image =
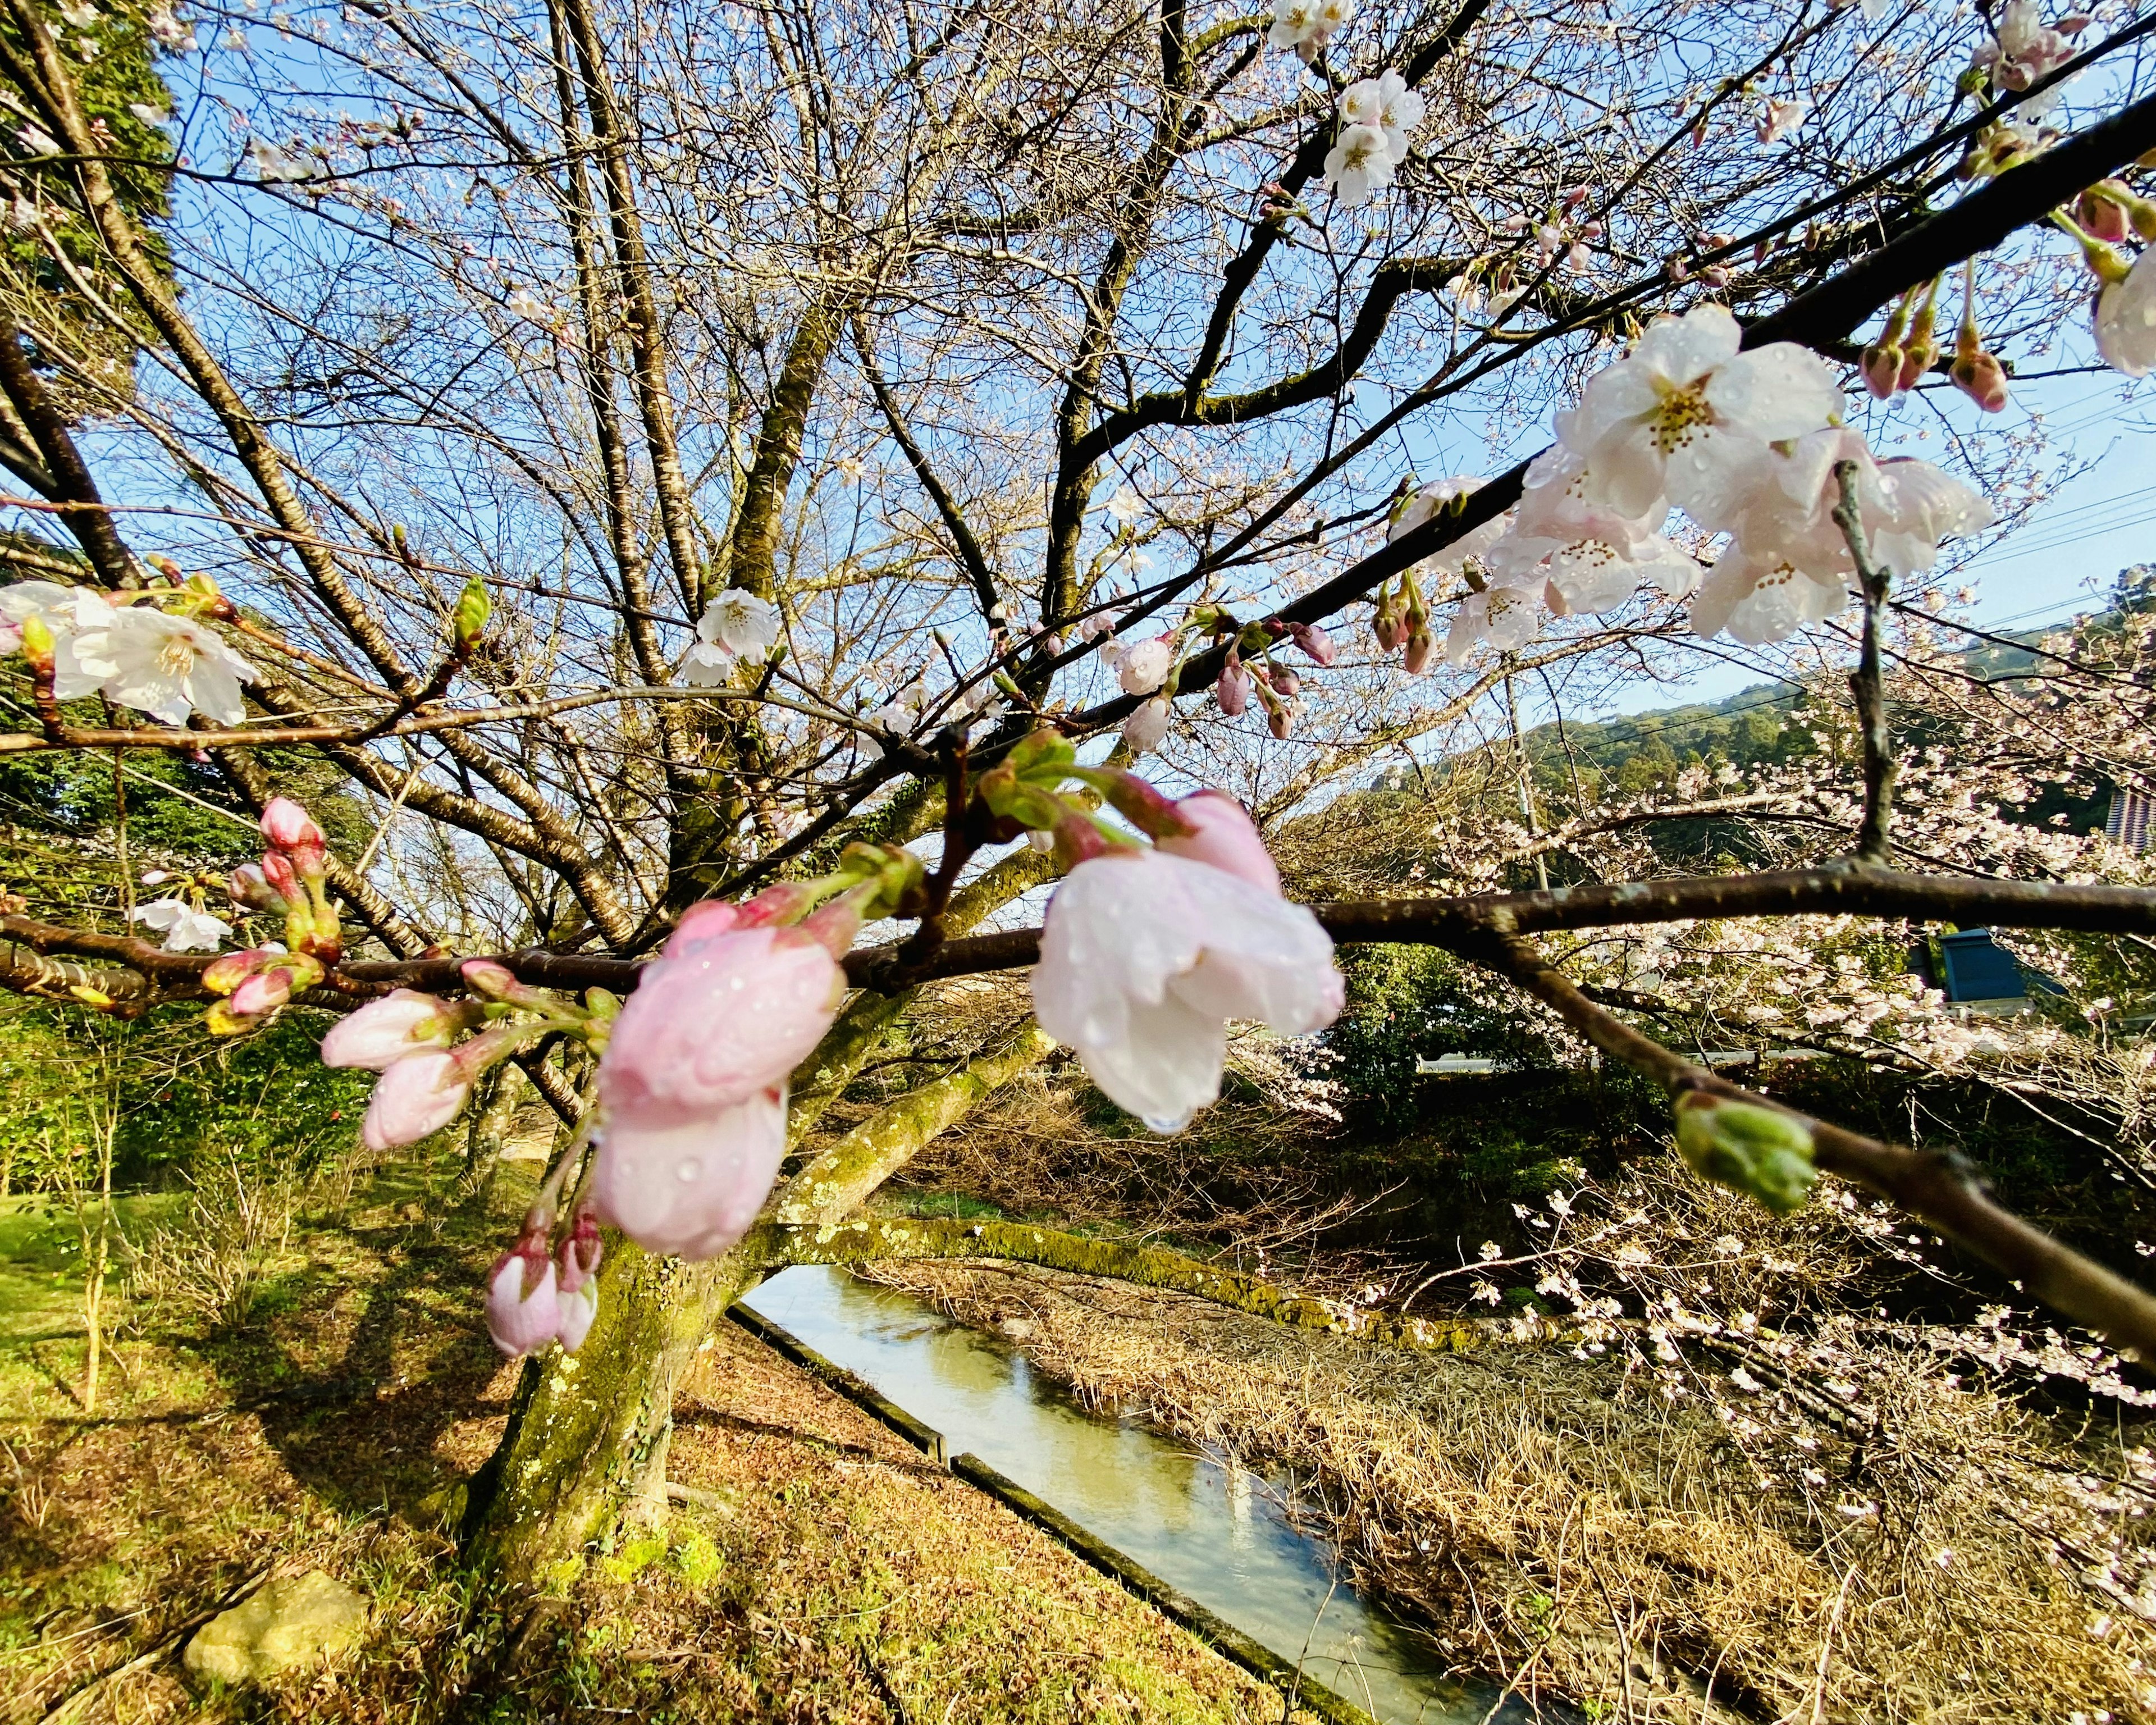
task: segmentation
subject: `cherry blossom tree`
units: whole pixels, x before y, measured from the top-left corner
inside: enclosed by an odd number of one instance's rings
[[[2059,940],[2156,932],[2156,896],[1994,832],[1995,793],[1897,743],[1888,685],[1953,691],[1896,619],[2048,472],[2046,449],[1981,428],[2047,353],[2139,377],[2156,358],[2143,168],[2156,130],[2124,8],[2055,20],[2017,0],[1994,20],[1851,7],[1278,7],[870,8],[817,1],[607,10],[594,1],[80,12],[5,0],[0,182],[18,272],[0,280],[0,459],[16,484],[0,614],[18,674],[0,753],[170,752],[262,823],[263,859],[222,884],[187,875],[136,934],[9,910],[0,983],[119,1014],[203,999],[213,1031],[243,1035],[298,1002],[347,1012],[324,1058],[380,1071],[364,1134],[384,1153],[438,1131],[512,1061],[563,1118],[562,1153],[479,1299],[504,1350],[529,1356],[507,1438],[470,1494],[472,1549],[522,1580],[547,1574],[623,1513],[660,1514],[673,1384],[724,1306],[784,1263],[926,1251],[1027,1254],[1278,1311],[1288,1296],[1173,1255],[987,1229],[893,1233],[855,1212],[923,1143],[1064,1040],[1110,1096],[1169,1131],[1215,1094],[1229,1020],[1319,1031],[1341,1007],[1334,941],[1445,946],[1671,1090],[1677,1145],[1700,1173],[1786,1209],[1825,1170],[1872,1188],[2123,1345],[2156,1346],[2148,1297],[1994,1207],[1955,1162],[1794,1115],[1673,1053],[1649,1031],[1727,1004],[1710,988],[1642,1002],[1623,955],[1679,951],[1694,929],[1815,918],[1757,953],[1759,975],[1831,951],[1818,919],[1989,922]],[[1753,873],[1666,877],[1616,841],[1635,811],[1579,809],[1556,831],[1482,834],[1452,891],[1290,903],[1260,836],[1387,758],[1435,759],[1526,670],[1670,663],[1685,639],[1790,640],[1855,660],[1845,780],[1730,790],[1804,840]],[[1031,965],[1038,1020],[833,1138],[819,1114],[938,978]],[[367,809],[373,842],[338,855],[270,765],[300,753]],[[1926,1003],[1875,988],[1817,1032],[1924,1048]],[[148,55],[173,101],[117,110],[90,72],[108,36]],[[1948,415],[1952,471],[1890,445],[1912,403]],[[1503,891],[1507,860],[1563,850],[1583,885]],[[1583,931],[1639,931],[1570,956]]]

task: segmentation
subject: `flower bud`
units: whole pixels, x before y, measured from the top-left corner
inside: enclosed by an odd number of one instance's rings
[[[1251,690],[1251,680],[1244,669],[1238,652],[1231,646],[1227,655],[1215,690],[1216,702],[1224,716],[1233,717],[1240,716],[1246,709]]]
[[[497,1348],[511,1358],[536,1351],[557,1337],[562,1321],[554,1267],[547,1253],[545,1229],[528,1229],[498,1260],[490,1274],[485,1308],[489,1332]]]
[[[1952,382],[1987,413],[2003,411],[2010,398],[2007,380],[1999,360],[1988,351],[1978,347],[1974,352],[1958,349],[1949,373]]]
[[[2083,190],[2074,206],[2074,218],[2083,230],[2098,240],[2123,243],[2129,238],[2132,226],[2125,202],[2117,193],[2126,189],[2116,181],[2105,181]]]
[[[467,655],[477,645],[490,616],[490,599],[485,583],[475,576],[468,580],[452,610],[451,628],[453,640],[459,651]]]
[[[445,1048],[452,1040],[458,1018],[441,999],[413,990],[401,988],[367,1004],[331,1027],[323,1038],[320,1055],[326,1065],[382,1070],[420,1050]]]
[[[1779,1214],[1794,1211],[1804,1203],[1817,1178],[1810,1128],[1800,1119],[1779,1110],[1691,1090],[1680,1096],[1676,1105],[1677,1146],[1686,1163],[1702,1177],[1753,1198]]]
[[[290,969],[280,966],[245,978],[234,989],[230,999],[230,1010],[235,1014],[252,1018],[259,1018],[288,1002],[293,991],[293,976]]]
[[[1292,700],[1299,696],[1301,685],[1299,675],[1290,667],[1273,665],[1269,667],[1269,681],[1274,691],[1285,699]]]
[[[1389,652],[1399,647],[1404,637],[1404,630],[1394,588],[1389,584],[1381,588],[1375,602],[1375,612],[1373,620],[1373,632],[1380,649]]]
[[[270,885],[259,864],[245,864],[233,870],[227,886],[234,905],[258,913],[280,913],[286,907],[284,901]]]
[[[1904,391],[1912,389],[1932,369],[1938,361],[1939,350],[1930,328],[1927,326],[1913,334],[1903,350],[1903,359],[1897,388]]]
[[[1419,675],[1426,668],[1435,646],[1435,638],[1425,619],[1417,619],[1409,626],[1404,662],[1404,670],[1410,675]]]
[[[1883,342],[1869,346],[1862,351],[1861,367],[1868,391],[1876,398],[1883,401],[1892,398],[1903,386],[1901,381],[1907,355],[1901,347]]]
[[[290,798],[280,796],[272,798],[265,806],[260,819],[260,829],[267,844],[289,853],[307,849],[318,849],[325,845],[324,835],[301,804]]]
[[[1298,622],[1289,624],[1289,633],[1298,648],[1314,663],[1323,668],[1330,668],[1336,661],[1336,649],[1327,634],[1317,624]]]
[[[259,867],[260,875],[276,896],[275,908],[290,914],[308,911],[306,896],[290,856],[281,850],[273,850],[265,853]]]

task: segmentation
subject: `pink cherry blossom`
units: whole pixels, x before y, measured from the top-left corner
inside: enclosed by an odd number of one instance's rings
[[[1281,889],[1277,869],[1245,808],[1226,793],[1207,788],[1176,800],[1175,813],[1198,829],[1194,835],[1167,837],[1158,841],[1160,850],[1223,870],[1278,896]]]
[[[2096,345],[2106,364],[2131,377],[2143,377],[2156,365],[2156,245],[2143,250],[2129,269],[2119,265],[2116,279],[2107,280],[2095,300],[2093,321]]]
[[[726,1250],[755,1217],[784,1153],[786,1079],[821,1040],[844,992],[844,974],[829,950],[807,931],[745,922],[738,907],[733,916],[715,909],[687,916],[616,1019],[600,1067],[597,1088],[603,1112],[592,1193],[596,1209],[649,1250],[703,1259]]]
[[[432,996],[410,989],[401,988],[367,1004],[331,1027],[323,1039],[320,1055],[325,1065],[335,1067],[357,1067],[379,1071],[424,1049],[446,1047],[452,1036],[452,1024],[444,1003]]]
[[[290,798],[280,796],[270,798],[264,807],[259,824],[266,843],[288,851],[319,849],[326,843],[322,832],[302,805]]]
[[[367,1148],[381,1152],[418,1142],[454,1120],[467,1099],[472,1080],[454,1055],[435,1048],[402,1056],[387,1067],[377,1079],[362,1123],[362,1137]]]
[[[610,1113],[603,1127],[591,1187],[591,1200],[599,1217],[619,1228],[648,1251],[701,1260],[719,1255],[737,1241],[756,1219],[776,1177],[786,1149],[786,1090],[783,1084],[752,1092],[747,1099],[700,1114],[623,1116]]]
[[[715,912],[686,918],[625,1004],[613,1025],[598,1074],[598,1095],[613,1132],[638,1122],[669,1125],[707,1116],[784,1081],[827,1030],[845,987],[844,973],[825,947],[798,929],[725,925]]]
[[[1072,1047],[1101,1090],[1158,1132],[1176,1132],[1219,1094],[1229,1019],[1260,1019],[1283,1034],[1301,1034],[1328,1025],[1341,1010],[1344,992],[1328,938],[1310,912],[1238,874],[1159,849],[1101,856],[1073,869],[1050,901],[1032,988],[1037,1019],[1043,1030]]]

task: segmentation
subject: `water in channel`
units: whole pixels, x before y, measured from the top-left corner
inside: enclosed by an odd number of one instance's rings
[[[1441,1663],[1412,1633],[1356,1595],[1325,1542],[1295,1529],[1281,1510],[1277,1482],[1179,1445],[1136,1422],[1087,1413],[1000,1338],[955,1322],[919,1299],[820,1266],[794,1266],[753,1291],[747,1303],[945,1435],[948,1454],[969,1450],[1319,1681],[1363,1706],[1383,1725],[1481,1725],[1496,1697],[1445,1677]],[[1497,1719],[1516,1717],[1509,1701]]]

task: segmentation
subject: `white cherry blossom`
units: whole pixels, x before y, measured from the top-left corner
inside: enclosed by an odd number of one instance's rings
[[[312,177],[316,170],[311,163],[259,137],[250,140],[247,157],[259,179],[267,182],[300,182]]]
[[[1175,1132],[1219,1095],[1228,1019],[1260,1019],[1283,1034],[1305,1034],[1331,1024],[1342,1006],[1343,988],[1329,939],[1310,911],[1235,872],[1157,850],[1108,855],[1080,864],[1060,886],[1049,906],[1031,991],[1040,1027],[1072,1048],[1101,1091],[1158,1132]]]
[[[241,684],[255,677],[254,668],[233,651],[214,631],[199,619],[172,615],[143,605],[116,610],[107,629],[108,655],[116,669],[102,685],[102,691],[115,702],[147,711],[167,725],[183,725],[191,712],[198,712],[218,725],[235,726],[245,717]]]
[[[1391,160],[1397,166],[1407,161],[1413,132],[1421,126],[1427,107],[1423,97],[1409,87],[1399,72],[1389,68],[1376,79],[1359,80],[1342,94],[1337,109],[1344,125],[1376,126],[1384,133]]]
[[[2095,298],[2093,314],[2094,334],[2099,353],[2108,366],[2131,377],[2141,377],[2156,366],[2156,246],[2144,249],[2119,279],[2105,283]]]
[[[1762,143],[1771,144],[1799,129],[1810,113],[1810,104],[1798,99],[1769,99],[1763,105],[1755,126],[1756,135]]]
[[[1353,125],[1344,127],[1324,160],[1323,181],[1342,208],[1353,208],[1366,203],[1373,193],[1390,184],[1394,176],[1394,163],[1385,132],[1375,125]]]
[[[1162,635],[1129,644],[1115,655],[1113,664],[1122,691],[1127,695],[1149,695],[1162,688],[1175,663],[1175,643],[1171,636]]]
[[[1564,614],[1604,611],[1625,602],[1642,585],[1650,583],[1673,598],[1690,592],[1700,578],[1697,563],[1660,532],[1670,513],[1666,498],[1656,497],[1643,512],[1631,516],[1587,496],[1585,458],[1559,444],[1531,463],[1512,526],[1488,551],[1485,561],[1491,575],[1502,583],[1526,587],[1544,583],[1556,595],[1551,608]]]
[[[683,680],[693,686],[715,686],[728,681],[737,660],[758,664],[768,659],[778,644],[780,619],[771,602],[736,588],[721,594],[709,603],[698,624],[696,640],[683,664]]]
[[[231,926],[223,920],[192,906],[176,896],[136,906],[132,912],[134,919],[164,934],[163,949],[169,952],[215,951],[232,932]]]
[[[1306,64],[1315,59],[1332,36],[1353,15],[1352,0],[1275,0],[1273,17],[1267,39],[1273,47],[1291,47]]]
[[[34,614],[42,619],[54,639],[54,696],[64,701],[90,695],[119,670],[111,655],[110,634],[116,609],[95,591],[44,580],[29,580],[0,588],[0,613],[13,627],[17,647],[21,624]]]
[[[1846,607],[1851,596],[1845,581],[1839,578],[1815,580],[1787,558],[1771,551],[1755,552],[1734,545],[1707,572],[1691,603],[1690,619],[1695,632],[1704,637],[1726,631],[1735,640],[1753,645],[1783,640],[1806,624],[1833,616]]]
[[[1173,721],[1173,706],[1165,696],[1157,696],[1143,703],[1127,717],[1121,729],[1122,738],[1135,755],[1142,755],[1157,749],[1166,737]]]
[[[1485,641],[1502,650],[1512,650],[1532,640],[1539,631],[1541,608],[1532,591],[1511,587],[1492,587],[1482,591],[1471,592],[1461,601],[1447,635],[1444,650],[1447,661],[1455,665],[1464,663],[1476,644]]]
[[[1725,307],[1710,304],[1651,326],[1628,356],[1590,378],[1578,407],[1558,417],[1558,437],[1586,460],[1584,495],[1631,517],[1643,515],[1666,495],[1709,531],[1723,531],[1749,486],[1749,474],[1769,442],[1799,437],[1839,419],[1843,397],[1825,362],[1794,343],[1775,343],[1748,353],[1739,352],[1741,331]]]
[[[1126,483],[1118,486],[1110,497],[1106,506],[1106,512],[1118,526],[1130,526],[1140,520],[1144,511],[1143,502],[1133,487]]]

